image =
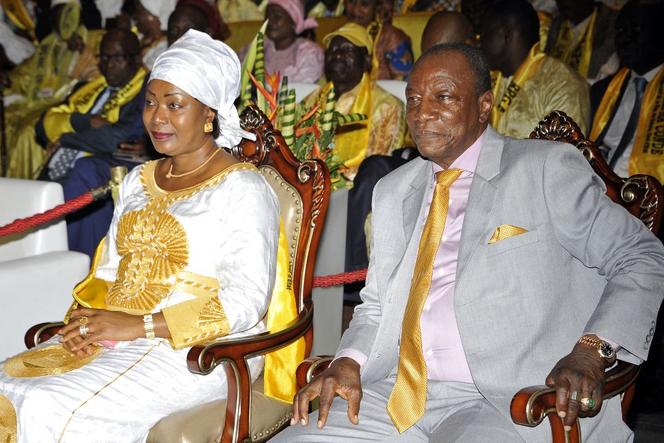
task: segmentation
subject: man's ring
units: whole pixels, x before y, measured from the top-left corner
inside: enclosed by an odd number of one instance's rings
[[[591,410],[594,408],[595,404],[595,403],[594,399],[586,397],[580,399],[580,404],[587,408]]]
[[[79,318],[79,323],[82,325],[84,325],[88,323],[88,317],[84,316],[80,317]]]
[[[87,336],[89,331],[88,329],[88,325],[86,324],[81,324],[83,325],[79,326],[79,334],[81,337],[85,337]]]
[[[571,401],[572,400],[577,401],[578,399],[578,392],[573,390],[569,397]]]

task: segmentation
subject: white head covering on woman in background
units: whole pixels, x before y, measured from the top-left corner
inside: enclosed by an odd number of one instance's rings
[[[176,6],[177,0],[139,0],[142,6],[151,14],[159,18],[161,30],[164,31],[167,29],[168,19],[170,15],[174,10]]]
[[[202,103],[217,111],[217,118],[220,134],[215,140],[216,145],[222,147],[232,147],[238,144],[242,138],[255,139],[255,134],[242,130],[239,118],[234,102],[240,92],[240,83],[241,65],[235,52],[223,42],[212,39],[208,34],[190,29],[156,59],[149,80],[158,79],[171,83]]]

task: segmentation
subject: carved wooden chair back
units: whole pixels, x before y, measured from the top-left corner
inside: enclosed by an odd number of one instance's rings
[[[595,143],[585,138],[578,125],[562,111],[553,111],[541,121],[530,135],[530,139],[541,139],[565,142],[576,146],[590,163],[593,169],[602,179],[607,187],[607,195],[615,202],[626,208],[630,213],[638,218],[654,233],[661,239],[663,234],[662,229],[664,194],[661,184],[652,176],[638,174],[627,178],[623,178],[616,175],[603,158]]]

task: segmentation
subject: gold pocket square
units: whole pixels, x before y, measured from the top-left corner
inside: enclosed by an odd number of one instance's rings
[[[491,244],[498,242],[507,238],[519,235],[528,232],[528,230],[520,227],[511,225],[504,224],[497,227],[491,238],[489,239],[488,243]]]

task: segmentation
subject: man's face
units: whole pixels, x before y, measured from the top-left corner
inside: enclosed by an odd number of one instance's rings
[[[419,151],[424,156],[445,169],[468,148],[481,134],[486,125],[493,100],[492,94],[489,90],[478,97],[475,88],[474,75],[465,57],[460,52],[448,51],[440,55],[430,56],[417,63],[409,78],[406,91],[407,105],[407,123]]]
[[[499,20],[493,19],[489,17],[485,17],[481,22],[480,31],[480,45],[490,67],[490,69],[504,71],[502,68],[505,64],[507,51],[504,27],[502,25]]]
[[[274,41],[285,40],[295,37],[295,23],[288,13],[280,6],[271,4],[267,6],[266,13],[266,19],[269,19],[266,31],[267,37]]]
[[[655,10],[651,11],[645,6],[628,3],[619,14],[616,23],[615,41],[617,53],[623,65],[638,70],[642,67],[653,67],[664,61],[664,52],[661,47],[661,34],[658,28],[662,23],[657,23],[658,19]]]
[[[357,23],[363,26],[366,26],[374,20],[376,15],[376,6],[377,0],[344,0],[345,14],[349,21]]]
[[[177,9],[169,16],[167,30],[167,38],[168,46],[170,46],[190,29],[198,29],[194,20],[185,8]],[[204,32],[207,30],[200,30]]]
[[[363,74],[367,67],[367,54],[365,49],[354,45],[348,40],[340,36],[335,36],[328,47],[325,52],[325,74],[328,80],[334,83],[359,83]]]
[[[101,43],[99,61],[100,70],[109,85],[113,87],[122,87],[133,77],[137,69],[137,58],[136,54],[128,54],[125,49],[120,39],[110,36],[108,38],[104,38]]]

